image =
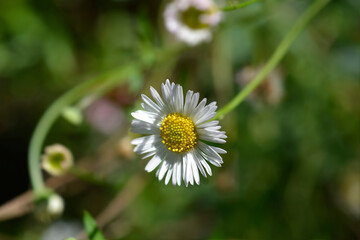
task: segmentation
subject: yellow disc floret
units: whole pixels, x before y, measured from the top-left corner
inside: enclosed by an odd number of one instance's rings
[[[201,21],[201,16],[207,13],[205,12],[207,11],[202,11],[197,9],[193,7],[190,7],[190,8],[183,12],[182,13],[182,20],[189,28],[194,29],[200,29],[209,28],[209,25]]]
[[[186,152],[192,149],[197,145],[198,141],[198,136],[194,122],[190,118],[177,113],[173,113],[166,116],[162,122],[160,128],[160,134],[162,138],[162,141],[169,150],[174,152],[181,153]]]

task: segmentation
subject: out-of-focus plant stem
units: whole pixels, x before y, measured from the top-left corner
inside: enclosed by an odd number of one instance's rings
[[[224,11],[230,11],[238,9],[243,8],[257,2],[261,1],[263,0],[250,0],[243,2],[236,5],[223,7],[221,10]]]
[[[310,6],[299,18],[284,38],[266,64],[255,78],[225,106],[219,110],[217,115],[214,119],[221,118],[236,107],[257,87],[265,78],[277,65],[287,52],[289,48],[299,34],[309,22],[330,0],[318,0],[313,2]]]
[[[109,89],[113,86],[125,80],[127,76],[130,76],[132,72],[136,71],[136,67],[129,64],[92,80],[87,82],[82,83],[67,92],[56,100],[44,113],[37,125],[30,141],[28,160],[31,182],[36,198],[47,197],[51,191],[44,184],[40,166],[40,157],[42,148],[47,134],[51,127],[62,111],[66,107],[90,93],[100,93]]]

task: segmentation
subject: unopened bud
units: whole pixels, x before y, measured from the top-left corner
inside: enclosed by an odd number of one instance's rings
[[[73,165],[73,157],[70,151],[64,146],[60,144],[55,144],[45,148],[45,153],[42,157],[42,168],[48,172],[50,174],[56,176],[61,175],[67,172]]]
[[[39,200],[36,205],[36,209],[35,214],[37,218],[41,221],[46,222],[50,221],[61,216],[64,210],[64,201],[62,197],[55,193],[52,194],[52,195],[45,199]]]

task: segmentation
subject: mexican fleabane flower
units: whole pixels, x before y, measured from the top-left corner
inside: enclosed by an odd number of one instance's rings
[[[212,173],[209,163],[214,165],[220,167],[223,162],[222,157],[218,154],[225,154],[226,151],[217,147],[209,145],[205,142],[221,143],[225,143],[226,136],[224,131],[220,131],[219,121],[214,120],[209,122],[216,114],[216,101],[206,105],[206,99],[199,101],[199,94],[189,90],[186,95],[184,100],[183,90],[181,86],[167,80],[161,85],[162,99],[154,88],[150,88],[151,94],[155,102],[142,93],[143,104],[141,104],[144,109],[133,112],[132,131],[136,133],[145,134],[149,135],[132,140],[132,144],[135,145],[134,151],[139,154],[144,154],[143,158],[151,158],[144,169],[150,173],[157,168],[156,175],[160,181],[165,177],[165,185],[172,179],[172,184],[180,186],[183,180],[186,186],[200,183],[200,172],[203,176],[212,175]]]
[[[177,39],[186,43],[189,45],[193,46],[205,41],[210,41],[212,37],[212,28],[219,24],[221,20],[221,13],[215,3],[211,0],[175,0],[166,6],[164,13],[164,17],[165,25],[169,32],[175,35]]]

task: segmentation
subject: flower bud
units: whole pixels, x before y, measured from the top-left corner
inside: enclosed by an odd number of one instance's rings
[[[44,222],[48,222],[61,216],[64,210],[64,201],[62,197],[55,193],[53,193],[47,198],[39,200],[36,204],[35,215],[40,221]]]
[[[42,168],[48,172],[50,174],[56,176],[61,175],[67,172],[73,165],[73,157],[70,151],[64,146],[60,144],[55,144],[45,148],[45,153],[42,157]]]

